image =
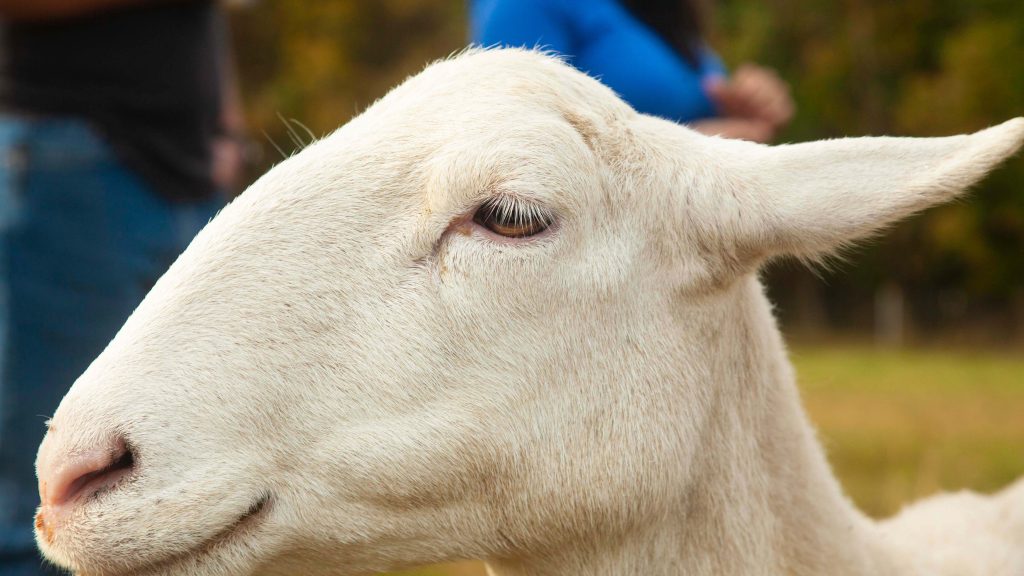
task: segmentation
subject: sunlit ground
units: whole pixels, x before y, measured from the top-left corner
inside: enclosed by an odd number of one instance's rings
[[[997,489],[1024,473],[1024,355],[944,351],[896,351],[854,346],[820,348],[800,347],[792,351],[806,406],[829,453],[830,460],[851,498],[866,512],[879,518],[897,512],[903,503],[938,491],[967,488],[985,491]],[[480,576],[485,573],[477,564],[466,564],[450,567],[436,567],[405,573],[401,576]]]

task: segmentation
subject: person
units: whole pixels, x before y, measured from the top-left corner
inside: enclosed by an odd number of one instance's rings
[[[762,142],[772,141],[793,116],[794,107],[787,85],[771,70],[752,64],[744,64],[729,76],[720,58],[705,44],[702,15],[696,0],[471,0],[470,22],[472,42],[484,46],[517,46],[550,50],[562,55],[574,66],[600,79],[639,111],[686,124],[701,132]]]
[[[44,424],[72,383],[98,355],[154,283],[224,202],[224,191],[238,176],[237,151],[232,151],[242,128],[227,46],[225,14],[213,0],[0,0],[0,212],[0,286],[3,290],[3,340],[0,349],[0,576],[52,573],[38,556],[33,536],[33,517],[39,500],[33,459],[45,430]]]

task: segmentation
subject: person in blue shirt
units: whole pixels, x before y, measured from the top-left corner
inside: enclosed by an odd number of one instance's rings
[[[686,124],[701,132],[762,142],[769,142],[791,119],[794,109],[787,85],[772,71],[749,63],[740,67],[730,77],[720,59],[704,42],[701,14],[695,0],[470,0],[472,41],[483,46],[518,46],[551,50],[564,56],[569,63],[601,80],[639,111]]]

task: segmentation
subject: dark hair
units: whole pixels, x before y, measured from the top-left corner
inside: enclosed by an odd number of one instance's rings
[[[694,67],[699,66],[704,27],[702,10],[697,0],[621,0],[622,4],[638,19],[649,27],[656,33],[686,61]]]

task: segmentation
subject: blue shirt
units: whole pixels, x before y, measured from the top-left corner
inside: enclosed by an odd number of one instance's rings
[[[698,67],[692,66],[656,33],[615,0],[471,0],[471,39],[482,47],[495,45],[537,47],[552,50],[566,56],[571,64],[604,82],[639,111],[679,122],[687,122],[716,115],[715,107],[703,88],[703,83],[708,77],[725,75],[725,69],[719,58],[708,48],[701,51]]]

